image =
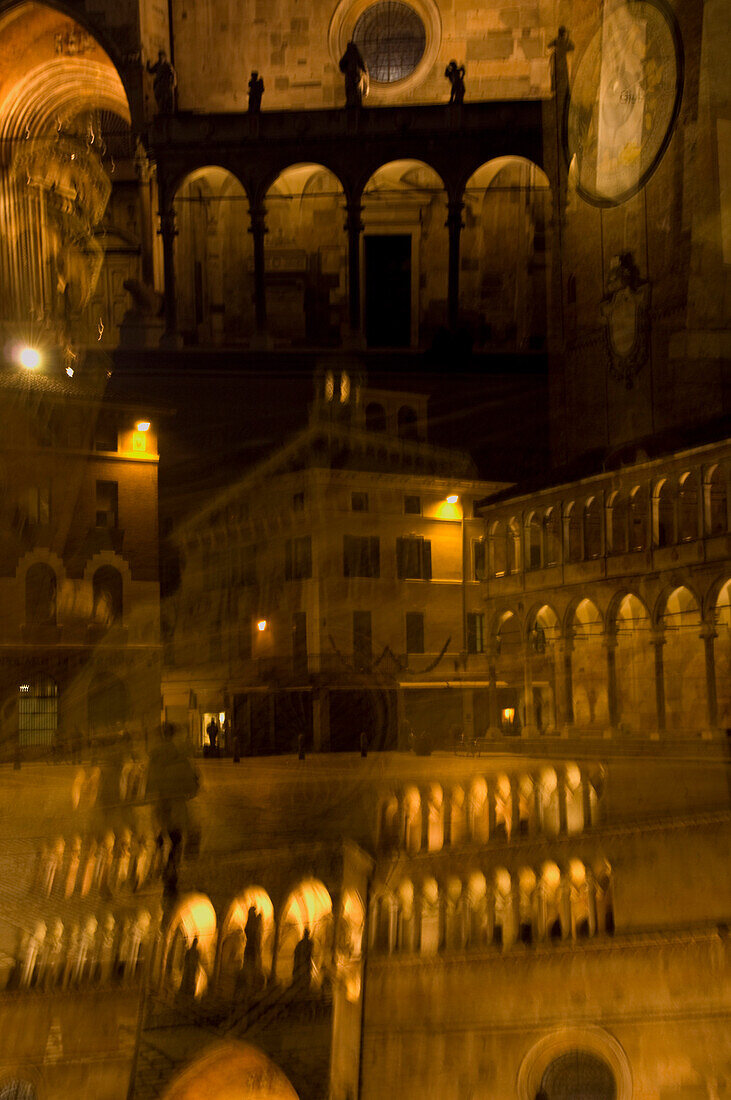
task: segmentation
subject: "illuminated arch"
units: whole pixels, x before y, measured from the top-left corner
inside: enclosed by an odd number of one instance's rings
[[[265,1054],[248,1044],[231,1040],[226,1040],[214,1043],[175,1079],[163,1094],[163,1100],[198,1100],[202,1096],[216,1097],[216,1100],[239,1100],[248,1093],[259,1100],[298,1100],[298,1095],[286,1077]]]
[[[525,1055],[518,1074],[517,1089],[519,1100],[534,1100],[541,1087],[544,1075],[549,1066],[562,1055],[574,1051],[585,1052],[607,1062],[614,1076],[616,1087],[616,1100],[632,1100],[632,1077],[627,1056],[621,1045],[610,1033],[599,1027],[586,1026],[578,1028],[559,1028],[547,1035],[532,1046]]]
[[[312,984],[315,988],[321,985],[329,967],[333,934],[333,917],[331,897],[325,885],[319,880],[312,878],[303,881],[292,891],[283,908],[279,922],[279,939],[276,966],[277,978],[286,982],[291,980],[293,975],[295,948],[308,928],[312,942]]]
[[[271,972],[274,940],[274,909],[268,893],[261,887],[251,886],[238,895],[231,904],[221,927],[216,965],[218,987],[222,995],[234,993],[237,978],[244,964],[244,952],[246,945],[246,927],[249,916],[249,910],[253,907],[261,920],[260,962],[262,979]]]
[[[207,987],[212,973],[216,948],[217,926],[216,913],[208,897],[203,894],[195,893],[186,896],[179,904],[172,917],[165,940],[163,972],[165,984],[176,991],[180,986],[183,975],[183,966],[186,954],[192,948],[196,938],[199,957],[195,986],[195,997],[201,996]]]

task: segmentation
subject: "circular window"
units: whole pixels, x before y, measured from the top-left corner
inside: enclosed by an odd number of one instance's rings
[[[406,4],[393,0],[383,0],[365,10],[354,25],[353,38],[360,50],[372,81],[384,84],[390,84],[408,77],[418,67],[426,48],[426,30],[423,22],[415,10]]]
[[[604,1060],[591,1053],[584,1051],[571,1051],[552,1061],[543,1074],[539,1096],[543,1100],[575,1100],[578,1096],[584,1100],[616,1100],[617,1093],[614,1075]]]

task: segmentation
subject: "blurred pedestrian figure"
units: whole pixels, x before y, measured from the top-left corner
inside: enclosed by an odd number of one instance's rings
[[[449,103],[459,105],[463,103],[465,95],[465,85],[464,81],[465,71],[465,66],[458,66],[456,60],[452,59],[449,63],[445,71],[445,76],[448,80],[451,86],[450,97]]]
[[[359,107],[368,90],[368,74],[366,66],[361,54],[355,42],[351,40],[347,44],[345,51],[339,63],[339,67],[345,78],[346,107]]]
[[[262,78],[255,69],[251,73],[251,77],[248,86],[248,110],[250,114],[256,114],[260,113],[262,99],[264,91],[264,82]]]
[[[163,869],[163,881],[167,885],[176,887],[178,866],[184,839],[188,838],[190,844],[195,845],[198,839],[197,830],[192,825],[187,803],[198,793],[198,776],[190,760],[174,743],[174,728],[171,723],[163,723],[161,742],[154,748],[150,756],[148,771],[147,792],[155,801],[155,812],[158,826],[157,847],[162,855],[167,839],[170,847]]]
[[[218,732],[219,734],[218,725],[215,716],[212,716],[206,727],[206,733],[208,737],[211,755],[216,755],[217,750]]]
[[[263,971],[261,959],[262,955],[262,917],[257,911],[255,906],[249,906],[246,925],[244,930],[246,938],[243,960],[243,966],[248,988],[253,989],[263,984]]]
[[[297,944],[294,951],[293,970],[293,985],[296,990],[303,993],[309,992],[311,984],[312,955],[313,947],[309,927],[305,927],[302,938]]]
[[[179,989],[180,998],[191,999],[195,997],[197,984],[198,972],[200,961],[200,954],[198,946],[198,938],[196,935],[187,951],[184,959],[181,983]]]

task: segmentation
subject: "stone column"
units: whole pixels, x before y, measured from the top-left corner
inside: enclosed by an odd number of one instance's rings
[[[606,651],[609,730],[606,735],[611,736],[617,732],[620,719],[620,706],[617,686],[616,663],[616,655],[617,641],[616,634],[604,634],[603,641]]]
[[[493,782],[486,780],[486,805],[488,825],[488,839],[492,841],[495,831],[496,818],[495,809],[495,787]]]
[[[175,258],[175,238],[177,233],[174,208],[171,200],[167,200],[161,193],[159,217],[160,217],[160,232],[163,244],[164,292],[164,308],[165,330],[163,339],[166,344],[176,344],[178,340],[177,327],[177,312]]]
[[[443,848],[450,848],[452,839],[451,834],[451,791],[445,788],[443,792],[442,814],[443,836]]]
[[[715,650],[714,641],[717,636],[717,632],[712,624],[704,624],[700,636],[704,644],[706,683],[706,713],[708,732],[709,737],[717,729],[718,719],[717,692],[715,662]]]
[[[461,230],[465,227],[461,216],[465,205],[461,200],[450,200],[448,202],[448,215],[446,223],[449,238],[448,253],[448,325],[450,332],[455,333],[459,326],[459,286],[460,264],[460,246]]]
[[[493,641],[487,651],[488,671],[488,696],[489,718],[489,728],[486,735],[491,738],[498,738],[501,734],[498,715],[498,706],[496,672],[496,660],[497,652]]]
[[[427,790],[420,790],[421,808],[421,845],[420,850],[424,852],[429,851],[429,830],[430,804],[429,795]]]
[[[252,235],[254,256],[254,298],[256,335],[262,337],[266,335],[267,321],[265,273],[265,258],[264,239],[267,232],[266,223],[266,209],[263,202],[257,200],[250,203],[250,226],[249,231]]]
[[[361,334],[361,298],[360,275],[360,240],[364,225],[362,219],[363,206],[360,193],[357,198],[349,199],[346,204],[346,219],[345,228],[348,240],[348,287],[349,325],[352,337],[357,339]]]
[[[135,166],[139,184],[138,192],[140,205],[140,236],[141,258],[141,273],[142,281],[149,286],[154,286],[154,271],[152,247],[153,241],[153,233],[152,210],[150,190],[150,166],[142,144],[138,140],[135,157]]]
[[[658,734],[664,732],[666,728],[666,716],[664,670],[663,649],[665,642],[664,632],[661,628],[653,632],[651,640],[654,650],[655,688],[657,726]]]
[[[589,776],[582,770],[581,775],[582,805],[583,819],[583,829],[589,828],[592,824],[591,786],[591,782]]]
[[[539,734],[535,724],[535,718],[533,692],[532,659],[530,643],[525,644],[524,653],[524,724],[521,733],[521,737],[534,737]]]
[[[557,796],[559,815],[559,835],[566,835],[568,830],[567,813],[567,782],[565,768],[556,768],[557,780]]]
[[[565,737],[572,731],[574,723],[573,700],[573,678],[572,663],[573,637],[568,637],[557,642],[556,647],[557,665],[557,690],[560,685],[560,704],[557,708],[558,712],[560,733]]]

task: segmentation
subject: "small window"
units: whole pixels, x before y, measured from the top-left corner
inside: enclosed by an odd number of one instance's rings
[[[406,612],[406,653],[424,653],[424,614],[421,612]]]
[[[304,491],[293,494],[292,501],[292,507],[293,511],[298,512],[304,511],[305,497]]]
[[[19,744],[24,747],[29,746],[45,746],[53,744],[58,724],[58,690],[56,682],[50,676],[40,675],[32,680],[19,684],[18,707],[18,728]]]
[[[26,506],[27,506],[27,515],[29,524],[36,525],[47,525],[50,521],[50,488],[47,486],[38,487],[33,485],[28,491]]]
[[[421,497],[417,495],[407,495],[404,499],[404,514],[411,515],[421,515]]]
[[[469,653],[476,654],[480,654],[485,652],[484,628],[484,614],[480,613],[468,613],[467,618],[467,648]]]
[[[488,559],[487,554],[487,542],[481,539],[473,540],[473,579],[480,581],[485,580],[487,576]]]
[[[398,538],[396,544],[397,568],[397,575],[399,579],[416,579],[431,580],[432,576],[431,553],[431,542],[419,536],[409,536],[411,537]]]
[[[367,492],[353,492],[351,496],[351,507],[353,512],[369,512],[369,497]]]
[[[101,626],[108,627],[122,620],[123,611],[123,584],[121,575],[118,570],[110,566],[102,566],[94,573],[92,581],[93,593],[93,622]]]
[[[362,537],[345,535],[343,542],[343,577],[365,577],[378,578],[380,574],[380,541],[378,537]]]
[[[109,414],[102,414],[98,417],[95,429],[95,450],[102,451],[116,452],[118,449],[118,434],[116,421]]]
[[[311,541],[310,535],[298,538],[287,540],[285,556],[285,579],[291,580],[309,579],[312,575],[312,564]]]
[[[100,528],[109,528],[116,529],[118,525],[118,483],[114,481],[96,481],[96,526]]]
[[[247,587],[255,585],[257,580],[256,557],[256,547],[252,545],[234,548],[232,552],[232,562],[231,585],[235,587]]]

